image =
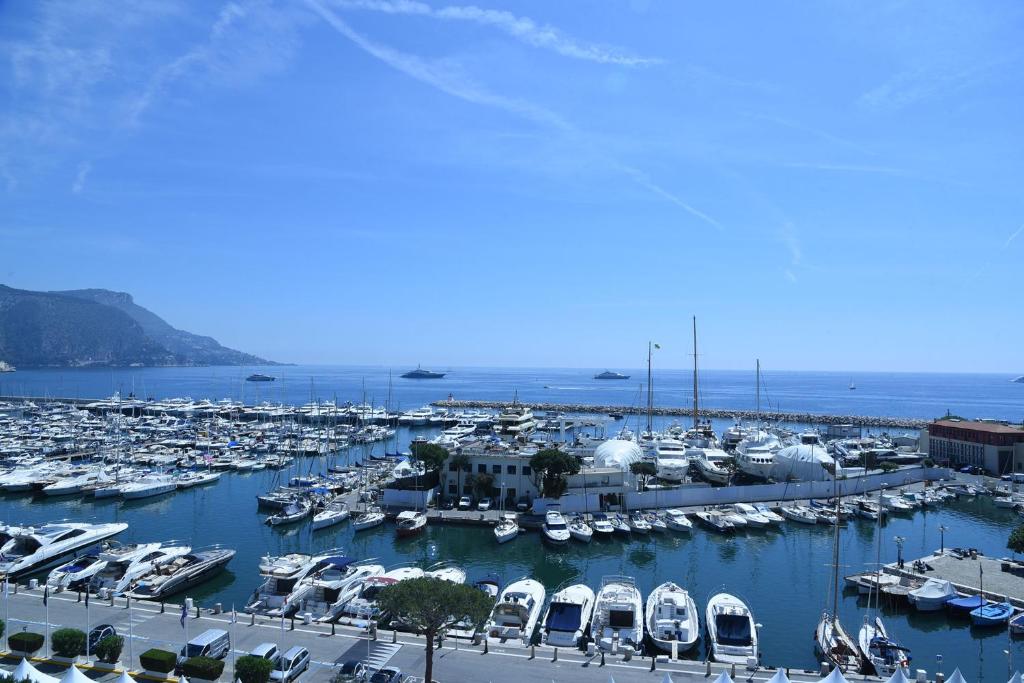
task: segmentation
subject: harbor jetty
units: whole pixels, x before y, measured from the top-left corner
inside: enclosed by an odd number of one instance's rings
[[[735,410],[727,409],[698,409],[698,418],[721,418],[742,421],[760,420],[770,422],[779,422],[821,425],[842,425],[846,424],[865,427],[909,429],[921,429],[927,426],[928,420],[900,417],[841,415],[801,412]],[[504,410],[514,405],[522,405],[538,411],[551,413],[602,414],[607,415],[646,414],[647,407],[554,403],[542,402],[538,403],[502,401],[447,399],[433,402],[434,407],[453,409],[481,409]],[[656,406],[651,411],[653,415],[664,416],[693,417],[693,408],[669,406]]]

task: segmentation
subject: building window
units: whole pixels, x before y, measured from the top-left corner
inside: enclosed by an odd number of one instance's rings
[[[512,475],[516,474],[516,466],[514,465],[508,465],[506,468],[506,473],[510,475]]]
[[[492,465],[492,474],[500,474],[502,469],[500,464],[494,464],[496,465]]]
[[[478,464],[477,470],[479,474],[480,473],[483,474],[487,472],[486,465],[487,464]]]
[[[530,476],[531,474],[531,470],[530,466],[525,466],[525,464],[522,468],[522,474],[525,476]]]
[[[448,464],[448,471],[451,472],[456,472],[458,468],[457,467],[456,463],[453,462]]]
[[[453,483],[449,484],[449,494],[452,495],[457,495],[458,491],[457,484]]]

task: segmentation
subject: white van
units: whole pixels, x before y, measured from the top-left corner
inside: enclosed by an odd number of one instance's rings
[[[231,651],[230,637],[227,631],[220,629],[209,629],[191,640],[181,649],[178,659],[179,666],[191,657],[207,657],[217,659],[222,659]]]

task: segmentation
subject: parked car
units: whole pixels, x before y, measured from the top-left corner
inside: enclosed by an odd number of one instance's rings
[[[459,510],[468,510],[472,508],[472,498],[469,496],[462,496],[459,501],[458,506]]]
[[[370,683],[400,683],[406,679],[400,669],[393,667],[385,667],[374,673],[370,679]]]
[[[279,683],[288,683],[296,678],[304,671],[308,668],[310,661],[310,653],[306,648],[299,646],[294,646],[280,656],[273,670],[271,671],[270,680]]]
[[[337,679],[338,683],[363,683],[366,681],[367,671],[363,663],[359,660],[348,660],[342,665]]]
[[[478,506],[478,510],[483,511],[488,511],[491,507],[491,500],[488,496],[479,501]]]
[[[96,653],[96,648],[99,642],[104,638],[117,635],[115,627],[109,624],[102,624],[91,629],[88,635],[86,644],[84,644],[80,652],[81,655],[92,654]]]
[[[250,652],[250,655],[256,657],[266,659],[276,664],[276,663],[280,656],[280,652],[277,644],[275,643],[265,642],[260,644]]]

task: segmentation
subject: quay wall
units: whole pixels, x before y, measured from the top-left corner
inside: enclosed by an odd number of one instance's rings
[[[888,473],[878,473],[838,480],[834,485],[831,481],[801,482],[719,487],[687,487],[640,492],[627,490],[624,495],[625,508],[630,510],[639,509],[719,505],[737,503],[772,502],[830,498],[838,491],[842,496],[857,495],[884,487],[889,488],[917,483],[953,479],[953,471],[947,468],[928,468],[914,467]],[[558,504],[563,512],[595,512],[601,510],[599,493],[569,493],[557,499],[536,498],[533,502],[533,514],[544,514],[547,504]]]
[[[700,409],[697,416],[705,418],[723,418],[747,421],[759,419],[774,422],[832,425],[850,424],[865,427],[916,429],[926,428],[930,421],[913,418],[874,416],[834,415],[814,413],[782,412],[759,412],[744,410],[714,409]],[[594,414],[645,414],[647,409],[630,406],[519,402],[518,405],[524,405],[536,410],[550,412]],[[504,409],[512,406],[514,402],[475,400],[442,400],[433,402],[433,406],[454,409]],[[653,408],[653,414],[661,416],[693,416],[692,408],[663,406]]]

